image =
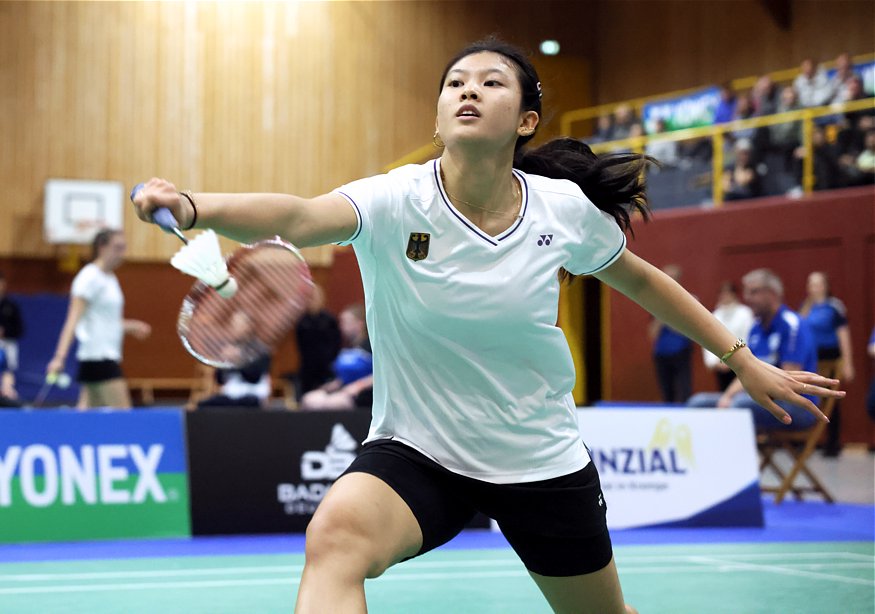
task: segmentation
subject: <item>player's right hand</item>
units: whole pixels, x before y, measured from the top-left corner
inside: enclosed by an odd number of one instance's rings
[[[51,361],[48,364],[46,370],[46,376],[47,380],[50,378],[56,378],[58,374],[62,372],[64,368],[64,360],[58,357],[53,357]]]
[[[143,184],[132,200],[138,218],[146,222],[154,223],[153,214],[156,209],[161,207],[169,209],[180,228],[188,228],[191,224],[194,213],[188,201],[179,194],[175,185],[168,181],[158,178],[153,178]]]

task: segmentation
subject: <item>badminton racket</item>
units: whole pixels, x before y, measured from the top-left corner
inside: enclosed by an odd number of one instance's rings
[[[227,369],[241,368],[272,352],[286,336],[307,308],[313,292],[313,284],[308,265],[297,248],[279,237],[239,247],[225,262],[217,250],[189,251],[204,235],[199,236],[190,242],[180,230],[170,211],[161,207],[153,213],[153,220],[167,232],[174,234],[186,244],[174,258],[178,261],[186,249],[186,259],[204,259],[193,268],[226,270],[235,287],[232,294],[215,289],[216,278],[198,279],[184,298],[177,321],[177,332],[184,347],[196,359],[210,366]],[[143,184],[139,184],[131,191],[132,201]]]

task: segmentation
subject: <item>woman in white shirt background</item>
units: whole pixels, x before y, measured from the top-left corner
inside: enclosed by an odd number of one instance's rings
[[[741,339],[747,339],[749,333],[754,322],[754,316],[751,308],[740,302],[737,287],[731,281],[726,281],[721,284],[715,309],[712,313],[732,334]],[[714,373],[718,390],[724,391],[735,378],[735,373],[714,354],[703,348],[703,356],[706,367]]]
[[[124,235],[120,230],[105,229],[98,232],[92,243],[92,260],[82,268],[73,280],[69,307],[54,355],[46,369],[47,377],[55,377],[62,371],[74,337],[78,343],[76,354],[78,362],[77,380],[80,384],[79,409],[100,407],[131,408],[131,399],[121,368],[123,336],[128,333],[138,339],[144,339],[152,333],[150,325],[142,321],[123,318],[124,297],[114,271],[123,263],[126,247]]]

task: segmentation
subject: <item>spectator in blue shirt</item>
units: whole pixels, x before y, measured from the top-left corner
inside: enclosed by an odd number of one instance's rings
[[[692,345],[689,339],[655,319],[650,322],[649,335],[653,343],[653,361],[662,396],[663,403],[685,403],[690,396],[692,390],[691,383],[691,363]],[[664,272],[678,282],[681,275],[681,269],[676,265],[668,265],[663,268]]]
[[[763,361],[788,371],[817,371],[817,351],[807,325],[801,317],[783,304],[783,285],[781,279],[769,269],[755,269],[742,278],[744,298],[754,313],[756,319],[749,336],[748,345],[753,354]],[[746,408],[752,410],[755,426],[760,429],[773,429],[777,427],[770,413],[745,393],[737,377],[723,393],[699,393],[689,400],[688,406],[695,407]],[[802,429],[811,427],[815,422],[814,416],[781,400],[779,405],[790,414],[792,421],[788,428]]]
[[[729,83],[725,83],[720,86],[720,99],[715,109],[714,122],[716,124],[726,123],[732,120],[734,116],[736,103],[736,96]]]
[[[822,272],[813,272],[808,275],[807,286],[807,298],[799,310],[811,330],[816,348],[818,361],[827,361],[840,360],[839,371],[842,381],[852,382],[855,375],[852,356],[851,339],[845,307],[841,300],[832,296],[827,275]],[[837,400],[827,430],[827,438],[824,448],[824,456],[837,457],[841,450],[840,437],[840,408]]]

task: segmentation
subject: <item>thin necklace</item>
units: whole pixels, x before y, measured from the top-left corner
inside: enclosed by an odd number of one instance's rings
[[[445,191],[451,200],[459,202],[473,208],[498,215],[498,216],[512,218],[521,218],[521,213],[510,213],[500,210],[492,209],[471,203],[455,196],[449,193],[446,189],[446,181],[443,169],[441,167],[440,172],[441,181]],[[518,182],[514,177],[513,182],[513,200],[517,207],[521,209],[521,194]]]

